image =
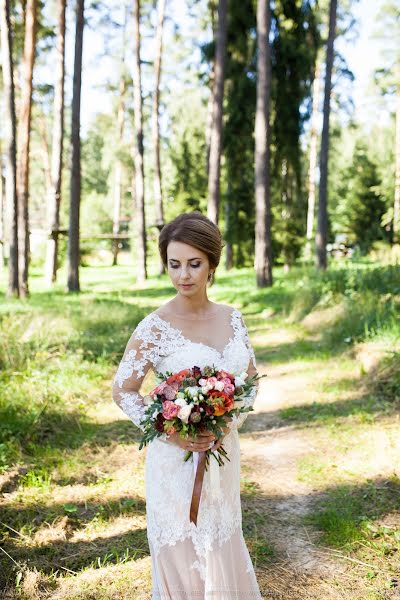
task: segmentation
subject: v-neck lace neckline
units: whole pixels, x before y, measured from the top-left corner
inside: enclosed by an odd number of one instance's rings
[[[230,323],[232,330],[232,335],[227,342],[224,347],[222,351],[221,351],[214,347],[209,345],[202,342],[197,342],[190,339],[183,335],[182,330],[172,326],[170,322],[160,317],[158,313],[154,312],[153,315],[162,322],[167,325],[170,330],[177,333],[180,337],[182,341],[195,345],[198,345],[208,349],[212,350],[218,354],[222,358],[225,354],[229,346],[236,340],[237,330],[234,326],[234,318],[236,313],[238,313],[237,309],[233,309],[230,316]]]

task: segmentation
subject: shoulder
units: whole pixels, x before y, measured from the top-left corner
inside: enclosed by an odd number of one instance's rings
[[[230,305],[221,303],[216,303],[216,306],[218,306],[222,312],[223,310],[227,315],[231,315],[233,317],[238,317],[238,316],[242,317],[242,313],[236,308]]]
[[[138,338],[154,338],[148,341],[154,341],[157,336],[157,333],[162,327],[163,322],[159,315],[154,311],[153,311],[140,320],[137,324],[133,332],[133,335]]]

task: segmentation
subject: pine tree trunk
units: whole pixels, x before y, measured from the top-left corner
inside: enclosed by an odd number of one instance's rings
[[[398,73],[396,107],[396,130],[395,153],[395,189],[394,200],[393,223],[393,241],[396,245],[400,243],[400,67]]]
[[[159,0],[158,11],[158,22],[156,36],[155,75],[155,88],[152,117],[152,133],[155,163],[154,166],[155,170],[154,175],[154,195],[155,209],[156,225],[160,231],[164,223],[164,217],[162,191],[162,179],[161,174],[160,151],[159,116],[160,83],[161,73],[162,45],[165,9],[165,0]],[[165,270],[161,258],[159,264],[159,274],[162,275]]]
[[[305,257],[311,259],[312,253],[312,244],[314,224],[315,206],[315,193],[316,187],[315,182],[317,162],[318,128],[319,106],[321,72],[319,59],[317,57],[313,87],[313,94],[310,139],[309,169],[308,180],[309,184],[308,189],[308,199],[307,222],[306,236],[307,241]]]
[[[125,57],[126,35],[128,9],[125,6],[125,14],[122,41],[121,66],[121,70],[119,86],[119,99],[117,115],[117,125],[119,145],[119,151],[122,147],[124,134],[125,116],[125,102],[126,88]],[[114,195],[113,193],[113,235],[118,236],[120,232],[120,222],[122,197],[122,174],[123,172],[122,163],[119,155],[117,155],[115,162]],[[112,250],[113,258],[112,265],[116,266],[118,262],[119,246],[119,238],[115,237],[112,243]]]
[[[18,257],[18,208],[16,184],[16,125],[13,68],[11,27],[10,20],[10,0],[0,0],[0,20],[2,59],[2,70],[4,93],[4,126],[5,164],[6,179],[5,186],[6,208],[8,229],[9,257],[9,267],[8,296],[19,296]]]
[[[62,166],[64,128],[64,96],[65,74],[65,33],[66,29],[65,24],[66,0],[58,0],[57,37],[57,44],[56,79],[54,101],[54,114],[52,140],[51,184],[48,202],[48,219],[50,236],[47,242],[46,255],[45,277],[48,284],[55,282],[57,278],[58,260],[58,247],[60,220],[59,216],[61,199]]]
[[[2,161],[0,158],[0,271],[3,271],[5,267],[5,228],[5,184],[3,176],[3,168]],[[0,157],[1,155],[1,148],[0,150]]]
[[[79,229],[80,213],[81,174],[80,171],[80,115],[81,93],[82,61],[83,41],[84,19],[84,0],[77,0],[76,7],[75,57],[74,64],[72,111],[71,142],[72,149],[71,166],[70,189],[70,203],[68,253],[69,264],[68,277],[68,292],[80,292],[79,275],[80,251]]]
[[[46,192],[46,196],[48,196],[50,192],[51,186],[51,164],[50,151],[48,139],[47,134],[47,127],[45,114],[43,113],[38,113],[36,117],[38,130],[42,147],[43,163],[43,167],[45,180]]]
[[[326,247],[327,243],[328,215],[327,209],[328,199],[327,187],[328,179],[329,132],[330,104],[331,86],[332,72],[334,56],[334,45],[336,26],[337,0],[330,0],[329,27],[326,58],[323,116],[323,123],[321,139],[320,164],[319,200],[318,211],[318,222],[316,238],[316,266],[320,269],[326,269],[327,265],[327,254]]]
[[[258,0],[257,7],[257,95],[255,129],[255,186],[256,208],[255,243],[255,266],[257,283],[258,287],[272,286],[272,256],[271,233],[269,159],[269,143],[270,135],[269,112],[269,103],[271,87],[271,63],[269,39],[270,21],[270,13],[269,0]]]
[[[227,186],[228,188],[227,192],[227,197],[225,203],[225,231],[228,232],[228,237],[231,229],[231,223],[233,219],[231,202],[232,186],[230,181],[228,180]],[[229,240],[225,240],[225,267],[227,271],[233,268],[233,249],[232,244]]]
[[[227,25],[227,0],[219,0],[218,7],[218,20],[216,40],[215,75],[214,81],[213,96],[212,126],[211,128],[208,184],[208,216],[214,223],[218,224],[219,216],[220,190],[220,173],[222,138],[223,106],[225,68]]]
[[[137,281],[142,284],[147,278],[147,273],[146,260],[147,256],[146,241],[145,216],[144,181],[144,163],[142,102],[141,75],[140,48],[140,0],[134,0],[134,33],[135,49],[134,72],[133,76],[134,84],[134,110],[135,134],[134,155],[135,177],[135,200],[137,224],[137,257],[138,261],[137,270]]]
[[[29,217],[28,210],[29,188],[29,161],[30,133],[32,98],[32,89],[33,69],[35,56],[37,11],[37,0],[27,0],[24,48],[23,65],[22,69],[23,79],[19,118],[17,148],[18,153],[17,176],[18,213],[19,285],[21,298],[29,296],[28,278],[29,256]]]

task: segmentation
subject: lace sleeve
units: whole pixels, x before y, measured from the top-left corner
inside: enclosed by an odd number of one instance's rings
[[[249,362],[247,370],[248,376],[249,378],[257,374],[257,367],[255,354],[251,344],[247,328],[241,314],[240,319],[240,330],[242,338],[247,348],[249,356]],[[246,420],[249,413],[245,412],[233,416],[232,421],[228,422],[227,424],[230,429],[239,429]],[[246,407],[250,407],[253,406],[258,392],[259,385],[257,381],[255,386],[249,394],[243,397]]]
[[[158,336],[150,314],[137,325],[128,342],[114,379],[112,389],[112,396],[114,401],[131,420],[135,425],[144,431],[144,428],[141,422],[145,414],[146,408],[143,401],[143,398],[139,392],[142,383],[146,374],[150,368],[154,366],[158,358]]]

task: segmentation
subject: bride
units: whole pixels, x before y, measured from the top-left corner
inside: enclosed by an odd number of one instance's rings
[[[212,432],[184,439],[177,433],[156,438],[147,447],[145,474],[147,533],[151,557],[153,586],[152,599],[190,600],[233,600],[262,599],[253,566],[243,535],[240,493],[240,450],[238,430],[248,415],[243,413],[232,418],[225,417],[226,425],[219,441]],[[174,297],[141,320],[129,339],[113,383],[113,399],[139,429],[146,409],[139,389],[149,368],[164,374],[196,366],[202,368],[209,365],[237,374],[247,371],[249,377],[257,373],[255,357],[241,313],[227,305],[211,302],[207,296],[207,285],[211,282],[220,260],[222,241],[218,227],[198,211],[180,215],[162,229],[159,239],[160,255],[177,292]],[[209,467],[204,476],[196,523],[189,517],[199,455],[210,448],[216,450],[222,442],[229,458],[222,467],[211,456]],[[257,387],[246,400],[248,405],[254,404]],[[187,450],[193,451],[193,460],[183,461]]]

